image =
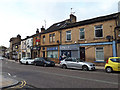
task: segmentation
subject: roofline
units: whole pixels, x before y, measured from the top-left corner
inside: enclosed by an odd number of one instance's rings
[[[98,22],[112,20],[117,19],[117,15],[120,14],[120,12],[116,12],[118,13],[108,14],[110,15],[101,16],[90,19],[88,19],[81,21],[76,22],[71,24],[71,26],[59,29],[57,29],[53,31],[47,31],[46,29],[46,32],[43,32],[39,34],[44,34],[52,32],[61,30],[75,27],[86,25]],[[53,25],[60,23],[59,21],[58,23],[54,23]]]

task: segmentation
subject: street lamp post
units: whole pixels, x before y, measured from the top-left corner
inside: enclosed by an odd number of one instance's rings
[[[116,56],[117,58],[117,41],[116,30],[119,30],[120,29],[120,25],[119,25],[115,27],[114,32],[115,40],[115,44]],[[120,34],[118,35],[119,37],[120,35]]]

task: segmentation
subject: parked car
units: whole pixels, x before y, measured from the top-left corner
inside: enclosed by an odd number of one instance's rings
[[[105,70],[108,74],[109,73],[113,71],[120,71],[120,57],[112,57],[108,58],[108,60],[106,62],[105,66]]]
[[[33,64],[34,61],[35,60],[28,57],[23,57],[20,61],[21,64]]]
[[[95,64],[88,62],[83,62],[85,61],[78,59],[80,58],[66,58],[60,62],[60,67],[64,68],[62,69],[70,68],[81,69],[85,71],[91,70],[95,70]]]
[[[46,67],[47,66],[55,66],[55,65],[54,61],[50,61],[49,59],[46,59],[42,57],[38,58],[35,58],[33,63],[35,63],[33,64],[37,66],[38,65]]]

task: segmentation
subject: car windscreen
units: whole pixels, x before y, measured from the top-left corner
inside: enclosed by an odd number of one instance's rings
[[[75,58],[77,59],[77,61],[81,62],[85,62],[79,58]]]
[[[111,61],[115,62],[120,63],[120,58],[114,58],[109,60],[111,60]]]
[[[28,58],[26,59],[32,60],[32,58]]]

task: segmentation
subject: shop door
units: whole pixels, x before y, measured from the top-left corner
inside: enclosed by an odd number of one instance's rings
[[[84,62],[85,60],[85,47],[80,47],[80,60],[81,58]]]
[[[43,51],[43,57],[45,57],[45,51]]]

